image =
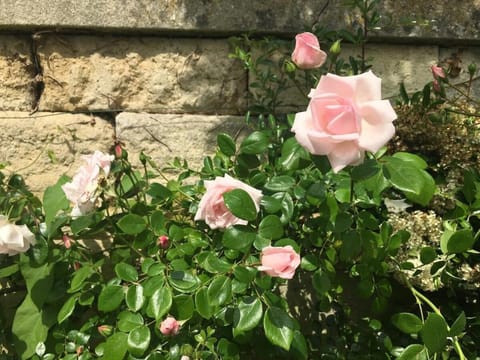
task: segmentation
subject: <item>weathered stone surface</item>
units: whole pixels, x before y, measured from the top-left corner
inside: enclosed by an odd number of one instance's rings
[[[115,109],[167,113],[189,112],[204,113],[243,113],[245,102],[246,74],[243,70],[240,63],[228,58],[229,49],[227,41],[217,40],[153,38],[154,37],[129,37],[71,36],[47,35],[39,43],[39,51],[44,70],[45,89],[40,102],[40,110],[45,111],[59,111]]]
[[[39,193],[49,186],[55,184],[61,174],[73,175],[83,162],[80,157],[84,154],[89,154],[95,150],[108,151],[113,144],[114,131],[112,125],[101,118],[78,114],[36,113],[30,116],[25,112],[0,112],[0,163],[7,164],[5,173],[15,172],[24,176],[27,184],[33,192]]]
[[[213,154],[216,144],[217,134],[221,132],[227,133],[236,138],[244,128],[243,117],[235,116],[178,115],[171,115],[136,113],[129,113],[123,112],[116,117],[116,130],[117,138],[124,143],[132,161],[138,163],[138,155],[142,150],[153,159],[160,168],[166,167],[176,157],[185,158],[191,168],[200,170],[204,156]]]
[[[292,34],[302,31],[316,23],[326,28],[355,28],[363,24],[359,14],[343,6],[344,0],[305,0],[301,1],[281,0],[258,1],[214,0],[58,0],[43,1],[39,0],[18,1],[14,0],[0,0],[0,28],[34,29],[45,28],[56,30],[68,29],[131,32],[189,32],[221,34],[246,33],[273,33]],[[463,41],[480,40],[480,2],[476,0],[435,0],[381,0],[378,8],[381,19],[378,29],[370,35],[374,36],[400,38],[416,41],[423,39],[435,39],[440,42],[447,38]]]
[[[28,37],[19,36],[1,35],[0,40],[0,109],[5,110],[13,110],[28,111],[32,109],[33,93],[32,83],[34,75],[34,71],[30,56]]]
[[[366,44],[366,56],[374,74],[382,79],[382,98],[391,98],[399,95],[399,83],[404,82],[407,91],[411,92],[422,89],[432,78],[430,67],[438,62],[438,55],[439,51],[437,46],[399,45],[373,44]],[[281,105],[277,107],[280,112],[292,112],[305,110],[308,100],[306,96],[310,90],[302,88],[306,82],[297,80],[297,85],[286,77],[285,91],[280,93],[278,99]],[[340,56],[347,63],[350,56],[357,58],[361,52],[361,48],[347,44],[343,44]],[[289,60],[293,44],[285,42],[284,46],[271,57],[273,63],[281,63],[282,56]],[[249,74],[249,85],[258,81],[254,74]],[[253,92],[258,90],[250,87]],[[283,76],[277,73],[278,78]]]

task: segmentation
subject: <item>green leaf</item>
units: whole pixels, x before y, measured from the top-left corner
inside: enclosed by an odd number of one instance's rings
[[[263,323],[265,334],[267,338],[271,343],[280,347],[287,351],[289,350],[294,336],[294,322],[287,313],[283,310],[277,307],[273,307],[268,308],[264,316]]]
[[[172,192],[168,188],[163,185],[159,183],[151,183],[148,190],[145,192],[153,198],[157,200],[164,200],[168,199],[172,196]]]
[[[191,295],[183,294],[179,294],[181,295],[176,295],[173,299],[173,303],[171,311],[172,314],[176,319],[181,321],[190,319],[193,315],[194,311],[194,304],[193,299]]]
[[[271,239],[275,240],[280,238],[284,235],[283,225],[278,216],[274,215],[268,215],[263,218],[259,225],[259,235],[265,238]]]
[[[116,264],[114,269],[117,276],[121,279],[125,281],[132,282],[136,282],[138,279],[138,273],[136,269],[132,265],[122,262],[117,264]]]
[[[164,234],[165,217],[162,211],[155,211],[151,216],[150,221],[152,228],[152,229],[157,236]]]
[[[202,263],[202,267],[206,270],[211,273],[224,273],[229,272],[232,268],[233,264],[232,264],[224,259],[223,258],[219,258],[218,255],[211,251]]]
[[[120,219],[117,223],[118,227],[126,234],[135,235],[140,233],[146,229],[146,224],[145,220],[141,216],[134,214],[127,214]]]
[[[128,335],[122,332],[117,332],[108,338],[105,344],[103,352],[102,360],[120,360],[124,358],[127,352],[128,348]]]
[[[235,225],[226,229],[223,235],[222,240],[223,244],[226,248],[235,250],[246,251],[256,239],[256,233],[248,227],[240,225]]]
[[[86,265],[81,267],[75,272],[73,277],[71,281],[70,288],[68,291],[69,293],[75,292],[81,289],[84,283],[94,272],[93,268],[90,266]]]
[[[195,275],[190,272],[182,271],[172,271],[170,274],[169,281],[170,285],[176,290],[180,292],[187,293],[193,293],[200,286],[201,282],[199,278]]]
[[[217,350],[218,354],[220,357],[220,359],[229,359],[231,360],[240,359],[238,346],[234,343],[231,342],[224,338],[222,338],[218,341]]]
[[[233,326],[233,335],[237,336],[255,328],[260,322],[262,318],[263,312],[262,304],[260,300],[256,298],[251,297],[247,297],[242,299],[234,311],[233,317],[234,321]]]
[[[428,247],[423,247],[420,252],[420,259],[423,264],[429,264],[433,262],[436,258],[437,254],[436,255],[436,250],[432,247],[426,246]]]
[[[429,313],[425,322],[422,329],[421,333],[423,341],[430,353],[438,353],[442,351],[447,343],[448,330],[448,326],[443,317],[435,313]]]
[[[223,133],[219,133],[217,136],[217,143],[219,148],[221,152],[227,156],[231,156],[235,155],[236,150],[236,146],[234,141],[230,136],[230,135]]]
[[[449,336],[453,337],[458,336],[465,330],[466,322],[466,317],[464,312],[462,310],[462,312],[457,318],[452,325],[449,332]]]
[[[356,181],[359,181],[364,180],[370,178],[375,175],[380,171],[380,168],[376,160],[371,159],[367,159],[361,164],[352,168],[351,175],[352,179]]]
[[[399,313],[395,314],[392,318],[392,323],[400,330],[405,333],[409,334],[418,333],[422,328],[423,324],[421,319],[415,315],[411,313],[407,313]]]
[[[417,155],[411,153],[405,152],[398,152],[393,155],[393,157],[394,157],[402,160],[406,162],[410,162],[414,164],[417,168],[424,170],[428,168],[428,164],[427,163],[424,159]]]
[[[466,251],[471,249],[475,241],[471,229],[463,229],[457,231],[451,235],[448,239],[447,244],[447,249],[448,253],[452,254],[457,253],[462,253]]]
[[[20,270],[18,269],[20,269],[18,264],[13,264],[6,267],[0,269],[0,279],[3,278],[8,277],[14,274]]]
[[[144,325],[137,327],[131,331],[128,335],[127,342],[127,346],[128,352],[134,356],[142,356],[148,348],[150,343],[151,338],[151,334],[149,328]]]
[[[273,192],[284,192],[290,190],[295,184],[295,180],[293,177],[286,175],[281,175],[279,176],[275,176],[270,179],[265,185],[265,189],[266,189]]]
[[[170,309],[172,305],[173,297],[172,292],[170,288],[166,286],[157,289],[153,294],[149,300],[149,303],[147,309],[147,315],[157,320],[161,318],[163,315],[167,314]]]
[[[249,283],[253,281],[258,270],[256,268],[250,267],[236,266],[233,273],[236,279],[241,282],[245,283]]]
[[[102,290],[99,295],[98,300],[98,310],[105,312],[109,312],[114,310],[118,308],[122,302],[124,298],[124,290],[122,286],[116,285],[106,285]]]
[[[55,185],[49,187],[45,190],[43,198],[43,205],[45,213],[45,221],[47,225],[47,230],[52,221],[60,210],[67,210],[70,204],[63,191],[61,186],[70,181],[70,178],[65,176],[61,176]]]
[[[313,285],[313,286],[316,291],[319,295],[325,295],[331,288],[331,283],[330,279],[325,271],[319,269],[314,273],[312,281]]]
[[[118,323],[117,325],[119,330],[125,332],[129,332],[140,325],[144,325],[144,320],[141,314],[137,313],[133,313],[128,311],[122,311],[118,316]]]
[[[240,146],[240,152],[244,154],[259,154],[264,152],[268,147],[269,143],[269,139],[267,135],[263,132],[259,131],[254,131],[256,132],[251,133],[247,138],[243,140]]]
[[[417,344],[414,344],[410,345],[406,348],[404,350],[397,359],[398,360],[422,360],[427,359],[425,352],[425,348],[423,345]]]
[[[395,188],[403,192],[407,198],[411,201],[419,204],[425,206],[429,203],[435,191],[435,182],[428,172],[416,166],[416,164],[412,161],[405,161],[405,160],[393,157],[385,157],[385,163],[384,167],[385,171],[385,175]]]
[[[135,312],[139,311],[142,307],[145,302],[144,289],[142,285],[135,285],[129,287],[126,293],[125,298],[126,303],[129,309]]]
[[[297,141],[294,137],[290,137],[292,138],[287,139],[282,146],[281,155],[278,161],[281,167],[288,171],[292,170],[296,170],[300,168],[302,162],[306,163],[310,158],[309,154]]]
[[[224,275],[219,276],[215,277],[208,287],[208,293],[209,303],[214,306],[219,306],[231,300],[232,292],[232,284],[231,279]]]
[[[251,221],[255,220],[257,216],[257,210],[254,202],[250,195],[245,191],[241,189],[234,189],[224,193],[223,197],[226,207],[237,217],[244,220]]]
[[[75,308],[76,303],[78,299],[78,295],[73,295],[66,301],[60,309],[57,315],[57,322],[60,324],[69,317],[73,312]]]
[[[213,314],[213,306],[210,304],[208,296],[208,292],[207,288],[203,287],[196,292],[195,297],[195,303],[197,312],[204,318],[206,319],[210,319]]]
[[[309,360],[308,359],[308,348],[307,343],[305,338],[301,332],[297,330],[295,330],[290,352],[293,354],[295,359]]]

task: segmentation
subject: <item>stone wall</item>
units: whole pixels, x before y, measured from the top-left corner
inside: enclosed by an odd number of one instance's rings
[[[275,35],[285,39],[285,48],[291,47],[293,36],[318,22],[328,28],[354,29],[359,26],[360,16],[340,6],[341,0],[271,0],[265,1],[243,0],[32,0],[26,1],[0,0],[0,124],[0,162],[7,165],[6,172],[21,172],[36,193],[55,182],[61,173],[73,174],[80,162],[80,156],[96,149],[108,151],[117,139],[125,143],[129,151],[134,154],[143,149],[162,165],[177,156],[186,157],[194,167],[200,166],[201,158],[213,150],[216,132],[223,131],[236,135],[242,130],[242,118],[248,107],[247,94],[252,78],[239,62],[229,58],[229,36],[242,34]],[[373,71],[383,79],[383,92],[386,97],[396,96],[399,82],[404,81],[409,90],[421,89],[431,78],[430,65],[455,59],[465,68],[471,61],[480,61],[480,0],[457,0],[453,6],[450,0],[429,1],[421,0],[409,1],[383,0],[380,5],[381,23],[367,47],[367,55],[373,57]],[[286,112],[301,109],[305,101],[293,89],[283,97]],[[344,52],[355,55],[360,50],[345,44]],[[458,80],[466,78],[463,71]]]

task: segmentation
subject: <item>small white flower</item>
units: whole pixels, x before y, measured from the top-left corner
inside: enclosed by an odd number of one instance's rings
[[[27,251],[31,245],[35,244],[35,239],[34,234],[30,231],[26,225],[19,225],[11,224],[6,216],[0,214],[0,254],[16,255],[16,254]]]
[[[411,207],[411,205],[406,203],[405,199],[395,200],[387,198],[385,198],[384,201],[385,206],[386,206],[388,211],[392,213],[398,213],[406,211],[407,208]]]

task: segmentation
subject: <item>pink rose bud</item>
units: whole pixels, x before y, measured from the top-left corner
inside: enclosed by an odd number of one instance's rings
[[[203,196],[199,204],[194,220],[205,220],[206,224],[212,229],[221,228],[226,228],[233,225],[245,225],[249,222],[236,217],[229,211],[224,202],[223,194],[234,189],[241,189],[248,193],[252,199],[255,205],[257,214],[260,208],[260,201],[262,197],[262,192],[246,184],[227,175],[223,177],[216,177],[215,180],[205,180],[206,193]]]
[[[269,246],[262,249],[261,258],[261,266],[258,267],[259,270],[264,272],[273,277],[279,277],[285,279],[289,279],[293,278],[296,269],[300,263],[300,257],[290,245],[282,247],[275,247]]]
[[[165,235],[163,235],[158,238],[158,246],[159,246],[163,249],[164,249],[168,248],[169,244],[169,237]]]
[[[97,327],[98,332],[103,336],[107,337],[108,336],[112,334],[112,326],[108,325],[101,325]]]
[[[363,162],[365,151],[375,153],[393,137],[395,130],[392,122],[398,117],[389,101],[381,99],[381,80],[370,71],[359,75],[342,77],[332,74],[327,74],[321,77],[317,87],[310,92],[309,96],[311,100],[305,112],[297,113],[292,127],[296,140],[311,153],[317,155],[326,155],[334,172],[338,172],[348,165],[357,165]]]
[[[122,145],[117,144],[116,146],[115,144],[114,153],[115,151],[115,156],[117,159],[121,159],[123,154],[123,150],[121,146]]]
[[[432,73],[434,78],[437,79],[441,78],[445,78],[445,73],[442,67],[434,65],[432,65],[431,68]]]
[[[307,32],[296,35],[295,40],[296,40],[294,52],[292,54],[292,60],[299,68],[304,69],[308,69],[317,68],[323,65],[326,60],[327,56],[325,52],[321,50],[318,39],[314,34]]]
[[[66,249],[70,249],[71,247],[71,238],[64,234],[62,240],[63,238],[63,242]]]
[[[438,93],[442,92],[441,91],[441,88],[439,83],[437,79],[434,79],[433,82],[433,90]]]
[[[179,332],[180,326],[179,322],[173,317],[170,316],[161,322],[160,327],[160,331],[163,335],[167,336],[171,336],[175,335]]]

